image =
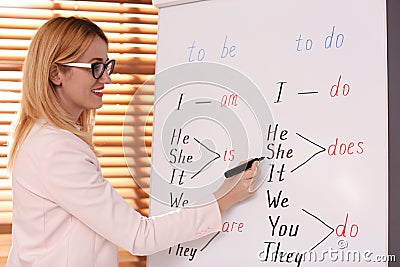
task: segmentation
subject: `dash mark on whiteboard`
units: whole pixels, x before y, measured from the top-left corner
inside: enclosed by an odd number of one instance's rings
[[[299,95],[316,94],[320,93],[317,91],[307,91],[305,92],[298,92]]]
[[[195,102],[195,104],[210,104],[213,102],[209,101],[199,101]]]

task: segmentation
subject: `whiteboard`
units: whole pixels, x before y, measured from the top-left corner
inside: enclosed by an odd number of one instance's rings
[[[182,206],[206,205],[209,195],[224,181],[223,172],[249,157],[267,156],[260,166],[262,173],[260,178],[253,186],[257,191],[252,198],[223,214],[223,227],[219,233],[173,247],[148,257],[148,266],[313,266],[317,265],[344,266],[388,266],[381,259],[388,254],[388,158],[386,30],[386,7],[384,1],[343,0],[333,1],[309,0],[305,1],[287,0],[277,1],[255,0],[214,0],[167,6],[159,9],[159,23],[154,114],[150,214],[157,215]]]

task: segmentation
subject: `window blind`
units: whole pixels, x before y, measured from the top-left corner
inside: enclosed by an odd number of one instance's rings
[[[97,148],[103,154],[99,158],[104,176],[124,199],[134,208],[144,215],[148,215],[148,196],[135,182],[126,164],[122,142],[123,125],[130,100],[141,85],[154,74],[157,37],[157,9],[151,5],[151,0],[122,0],[116,1],[108,0],[86,1],[1,1],[0,6],[0,189],[0,266],[5,262],[11,241],[12,196],[11,191],[11,183],[6,174],[7,135],[11,129],[10,125],[19,107],[23,63],[31,40],[38,28],[49,19],[59,16],[76,16],[89,18],[102,28],[109,39],[109,58],[117,60],[114,72],[111,77],[114,83],[105,86],[103,100],[104,105],[97,113],[94,134],[94,142]],[[145,141],[147,151],[151,151],[152,120],[151,115],[153,100],[154,86],[146,86],[146,90],[141,90],[141,98],[136,100],[135,114],[130,116],[130,120],[141,121],[146,120],[147,125],[145,133],[135,130],[135,123],[131,121],[129,145],[133,159],[133,166],[136,177],[142,181],[149,181],[150,171],[150,166],[144,158],[148,156],[143,150],[142,145]],[[120,250],[120,266],[145,266],[145,258],[132,256],[127,252]]]

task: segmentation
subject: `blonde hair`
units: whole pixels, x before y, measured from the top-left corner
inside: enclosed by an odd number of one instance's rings
[[[52,64],[57,64],[64,71],[60,64],[69,63],[78,59],[86,50],[97,35],[108,44],[108,40],[104,33],[99,27],[89,20],[84,18],[70,17],[58,17],[50,20],[41,26],[33,38],[29,48],[23,69],[23,80],[21,106],[11,134],[10,149],[8,159],[8,171],[11,172],[19,148],[31,130],[34,124],[39,118],[43,118],[58,127],[71,132],[88,144],[93,151],[95,151],[92,138],[94,123],[95,110],[89,109],[83,111],[80,116],[77,122],[72,119],[68,113],[62,106],[60,101],[55,92],[55,87],[50,78],[50,69]]]

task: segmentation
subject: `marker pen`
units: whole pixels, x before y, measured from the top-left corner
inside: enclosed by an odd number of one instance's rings
[[[225,177],[228,178],[240,173],[252,167],[253,162],[257,161],[261,161],[266,157],[261,157],[259,158],[255,158],[251,160],[233,168],[229,170],[224,173]]]

